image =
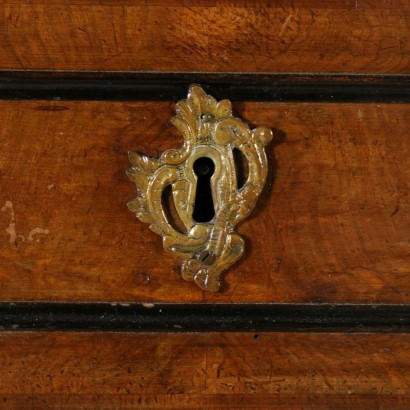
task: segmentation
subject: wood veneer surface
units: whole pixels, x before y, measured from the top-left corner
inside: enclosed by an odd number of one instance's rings
[[[119,70],[284,72],[408,73],[410,68],[410,5],[404,0],[385,1],[344,0],[332,1],[244,1],[188,1],[76,0],[68,3],[64,0],[5,0],[0,8],[0,69],[44,69]]]
[[[139,151],[149,155],[157,155],[165,149],[178,147],[183,139],[170,124],[175,105],[171,103],[152,103],[37,101],[1,101],[0,106],[1,140],[0,169],[0,299],[5,300],[195,302],[305,302],[410,303],[409,185],[410,177],[408,125],[410,106],[401,104],[336,104],[258,103],[234,104],[241,117],[254,124],[272,127],[279,143],[267,147],[271,169],[267,186],[252,217],[238,228],[246,241],[246,252],[243,258],[228,271],[223,291],[217,294],[204,293],[192,283],[183,281],[179,273],[179,261],[163,251],[160,237],[153,233],[126,208],[126,203],[137,195],[134,187],[124,174],[129,165],[127,151]]]
[[[257,335],[248,333],[220,334],[138,334],[58,333],[0,333],[0,409],[44,409],[48,408],[71,409],[173,409],[177,408],[214,409],[230,408],[331,409],[407,409],[409,404],[410,362],[410,335],[402,334],[383,335],[349,334],[262,333]]]

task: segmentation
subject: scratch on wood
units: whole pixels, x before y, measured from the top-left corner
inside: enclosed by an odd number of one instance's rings
[[[10,201],[6,201],[5,205],[1,208],[2,213],[8,209],[10,210],[10,222],[8,226],[5,230],[9,235],[9,242],[14,244],[17,240],[17,236],[15,226],[15,216],[12,202]]]
[[[17,240],[20,239],[25,243],[29,243],[35,240],[35,235],[48,235],[50,230],[37,227],[30,231],[27,237],[21,235],[17,235],[16,228],[15,218],[15,214],[13,204],[11,201],[6,201],[4,206],[1,209],[2,213],[9,209],[10,213],[10,221],[8,226],[5,230],[9,236],[9,243],[17,243]]]
[[[293,15],[289,14],[282,26],[280,32],[279,31],[279,36],[280,38],[288,25],[292,17],[292,16]]]
[[[34,240],[35,239],[34,236],[38,234],[41,234],[48,235],[50,230],[37,227],[37,228],[32,229],[29,234],[26,240],[24,241],[29,242],[30,242]]]

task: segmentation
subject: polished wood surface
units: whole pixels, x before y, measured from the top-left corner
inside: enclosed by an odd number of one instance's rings
[[[0,409],[100,409],[224,409],[256,408],[305,409],[407,409],[410,402],[409,390],[410,376],[410,335],[328,334],[306,334],[302,333],[252,334],[247,333],[221,334],[171,334],[165,335],[105,333],[1,333],[0,338]]]
[[[54,69],[180,71],[314,72],[409,73],[410,64],[410,8],[408,2],[402,0],[382,1],[355,0],[317,1],[311,0],[274,2],[241,0],[205,1],[79,0],[68,2],[64,0],[5,0],[0,7],[0,69]]]
[[[408,130],[409,106],[402,104],[342,104],[252,103],[234,104],[235,111],[247,122],[274,128],[276,143],[268,147],[271,170],[268,185],[253,216],[237,229],[246,239],[246,252],[243,258],[227,272],[225,288],[216,295],[204,293],[191,283],[181,280],[178,261],[163,251],[161,240],[127,210],[126,203],[136,196],[135,188],[124,173],[129,166],[127,150],[156,156],[165,149],[178,147],[183,140],[169,122],[176,106],[172,103],[153,103],[25,101],[1,101],[0,112],[2,150],[0,154],[0,272],[1,300],[192,302],[303,302],[410,303],[409,195],[410,165]]]
[[[396,327],[400,314],[389,316],[390,309],[410,310],[410,198],[409,105],[397,103],[408,101],[405,73],[410,74],[410,2],[403,0],[3,0],[0,6],[0,68],[2,80],[15,70],[15,82],[3,91],[0,107],[0,301],[12,302],[2,305],[1,320],[8,325],[0,333],[0,409],[120,410],[131,409],[389,409],[410,409],[410,335],[402,322]],[[212,91],[212,81],[231,89],[237,101],[249,101],[238,73],[291,73],[281,79],[291,86],[306,77],[322,84],[316,90],[316,103],[303,103],[299,93],[295,103],[234,103],[234,109],[246,122],[273,128],[276,142],[267,148],[271,167],[267,186],[252,217],[237,228],[247,243],[244,257],[227,272],[222,292],[211,295],[180,279],[180,261],[163,252],[161,240],[127,210],[126,203],[138,195],[124,173],[129,166],[127,151],[137,151],[154,156],[183,142],[170,123],[175,107],[174,102],[51,101],[54,91],[36,101],[30,93],[39,77],[49,76],[56,83],[65,76],[75,79],[75,73],[57,70],[83,70],[88,79],[114,75],[102,71],[133,71],[129,79],[169,72],[174,83],[197,78]],[[109,324],[133,317],[101,314],[97,307],[87,314],[86,301],[106,302],[115,310],[132,302],[143,302],[140,308],[155,314],[137,315],[141,322],[162,324],[168,315],[156,302],[255,302],[266,308],[268,302],[296,303],[309,323],[310,302],[329,310],[318,328],[308,327],[312,333],[237,333],[210,333],[110,333],[102,330]],[[371,90],[352,80],[351,74],[374,74],[372,81],[384,83]],[[40,324],[47,330],[53,321],[70,332],[28,332],[22,328]],[[24,311],[18,301],[51,301],[46,310],[39,307]],[[72,100],[91,98],[91,89],[78,82]],[[368,329],[395,333],[347,333],[366,330],[356,324],[371,323],[374,318],[384,325]],[[329,87],[314,73],[336,73],[340,82]],[[282,98],[272,86],[260,99]],[[78,330],[94,323],[99,331],[86,333]],[[281,305],[288,319],[292,316],[292,305]],[[118,98],[112,86],[104,98]],[[204,324],[196,311],[189,320]],[[249,327],[261,322],[255,319],[249,314]],[[216,305],[217,324],[223,307]],[[59,302],[78,301],[75,308]],[[333,104],[333,90],[342,98]],[[209,81],[194,72],[209,73]],[[187,331],[181,325],[174,325],[177,332]],[[381,303],[406,304],[393,308]],[[274,319],[268,329],[278,330]],[[346,322],[353,327],[334,327]],[[22,101],[4,101],[11,96]],[[369,304],[351,307],[347,303]],[[40,75],[36,70],[51,70]]]

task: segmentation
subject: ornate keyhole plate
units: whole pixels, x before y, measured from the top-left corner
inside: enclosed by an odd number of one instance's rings
[[[261,192],[267,176],[267,160],[264,148],[272,139],[272,133],[270,129],[262,127],[250,130],[247,124],[232,115],[232,108],[229,100],[216,101],[212,96],[207,95],[200,86],[190,86],[187,99],[178,102],[176,106],[176,115],[171,122],[183,133],[184,143],[182,148],[165,151],[160,158],[152,158],[132,152],[128,153],[132,166],[127,172],[128,177],[137,185],[139,196],[127,205],[142,222],[148,223],[151,230],[162,236],[164,249],[183,259],[181,266],[182,277],[186,280],[193,281],[204,290],[215,292],[220,288],[221,273],[239,259],[244,250],[244,240],[235,232],[234,227],[251,213]],[[163,205],[163,191],[172,188],[172,196],[177,214],[185,229],[178,229],[170,219]],[[247,176],[242,186],[238,186],[238,178],[234,155],[234,150],[239,150],[247,164]],[[205,209],[201,218],[195,208],[199,206]]]

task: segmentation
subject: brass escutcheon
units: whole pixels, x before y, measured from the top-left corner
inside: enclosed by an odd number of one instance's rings
[[[140,196],[128,203],[128,207],[143,222],[148,223],[151,230],[162,236],[164,249],[182,258],[181,273],[184,280],[193,281],[204,290],[214,292],[219,291],[221,273],[238,260],[244,251],[244,241],[233,228],[250,214],[255,205],[264,185],[267,175],[267,160],[264,148],[272,139],[272,131],[264,126],[250,130],[247,124],[233,116],[230,100],[225,100],[218,102],[211,96],[207,95],[201,87],[194,85],[189,90],[187,99],[179,101],[176,105],[176,115],[171,122],[183,133],[184,141],[182,148],[165,151],[159,158],[148,157],[131,151],[128,155],[133,167],[127,170],[128,177],[136,184]],[[201,173],[208,174],[211,200],[210,221],[194,217],[196,205],[204,199],[199,196]],[[185,228],[183,232],[172,224],[163,205],[163,191],[170,186],[172,190],[172,197],[177,213]],[[238,149],[246,161],[248,170],[246,179],[242,186],[238,186],[238,178],[233,151]]]

